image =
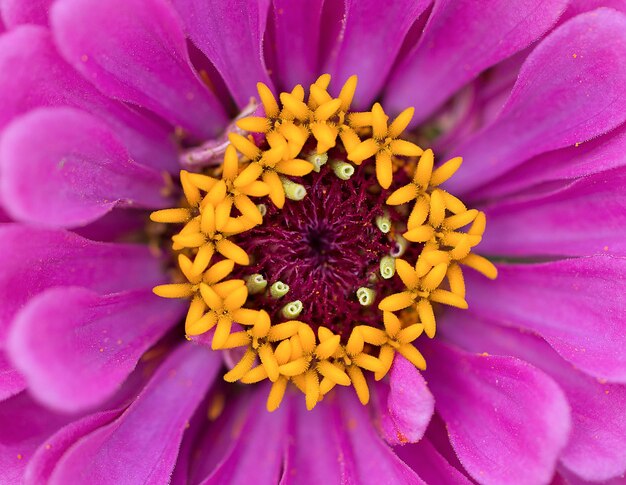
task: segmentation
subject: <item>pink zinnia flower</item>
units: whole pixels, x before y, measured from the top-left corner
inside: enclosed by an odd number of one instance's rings
[[[368,0],[252,1],[168,0],[1,0],[0,15],[0,483],[55,484],[109,483],[462,483],[513,484],[618,482],[626,470],[626,199],[626,6],[621,1],[547,0],[400,0],[385,4]]]

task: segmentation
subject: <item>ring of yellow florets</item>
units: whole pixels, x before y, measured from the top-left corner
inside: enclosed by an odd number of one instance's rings
[[[497,269],[488,261],[470,251],[481,241],[486,221],[483,213],[466,207],[459,199],[438,187],[460,167],[461,159],[456,157],[433,170],[433,153],[399,137],[412,119],[413,109],[404,110],[391,124],[378,102],[367,112],[348,112],[356,87],[356,75],[347,80],[336,99],[327,92],[331,76],[323,75],[312,85],[306,103],[304,89],[299,84],[289,93],[280,93],[280,105],[265,84],[258,83],[259,96],[265,111],[265,117],[248,117],[238,121],[238,127],[246,131],[263,134],[268,148],[263,151],[251,137],[230,133],[220,178],[180,171],[180,179],[188,207],[156,211],[150,216],[154,222],[186,224],[172,239],[181,272],[187,282],[157,286],[154,291],[157,295],[169,298],[187,298],[191,300],[185,323],[186,335],[199,335],[214,329],[212,349],[243,349],[243,357],[224,377],[229,382],[253,383],[268,379],[273,382],[267,404],[270,411],[279,406],[290,380],[304,393],[307,408],[312,409],[335,385],[353,386],[362,404],[369,402],[369,391],[364,371],[373,372],[376,380],[382,379],[390,369],[396,351],[420,369],[425,369],[426,362],[413,343],[422,333],[434,338],[436,325],[432,302],[467,309],[461,265],[469,266],[493,279]],[[316,333],[308,324],[295,319],[273,323],[267,311],[244,308],[249,292],[262,290],[263,282],[240,279],[228,279],[235,265],[250,265],[249,255],[230,238],[263,223],[263,211],[252,199],[267,196],[280,209],[287,198],[301,200],[303,187],[287,177],[307,175],[325,161],[324,154],[339,142],[343,145],[349,161],[357,165],[374,157],[376,177],[382,189],[390,188],[395,170],[402,165],[395,157],[419,157],[419,162],[405,165],[405,169],[412,167],[412,181],[392,193],[385,202],[391,206],[413,203],[403,236],[408,243],[420,243],[423,248],[416,262],[390,257],[381,262],[381,273],[387,278],[397,273],[406,290],[380,300],[382,327],[356,325],[346,342],[320,323]],[[317,155],[300,159],[303,148],[311,136],[317,141]],[[350,168],[348,162],[340,162],[333,168],[338,177],[349,176]],[[212,264],[214,253],[219,253],[224,259]],[[240,214],[233,217],[233,206]],[[359,296],[367,299],[367,290]]]

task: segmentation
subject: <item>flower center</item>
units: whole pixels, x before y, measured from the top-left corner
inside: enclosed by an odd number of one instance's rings
[[[287,301],[300,303],[302,307],[297,317],[317,330],[320,325],[340,334],[346,341],[355,322],[373,325],[379,325],[380,316],[359,301],[357,293],[361,287],[371,289],[373,294],[384,294],[377,288],[382,285],[376,276],[379,271],[381,259],[391,253],[396,242],[377,227],[376,220],[384,215],[385,197],[377,183],[375,175],[365,166],[360,166],[348,180],[339,179],[328,164],[320,168],[320,172],[303,177],[300,181],[307,194],[301,201],[287,200],[282,211],[272,206],[268,207],[263,223],[237,238],[236,242],[251,256],[252,264],[244,270],[262,275],[271,284],[281,281],[289,287],[288,293],[281,299],[273,299],[269,293],[259,293],[248,299],[255,307],[267,310],[274,321],[280,319]],[[393,286],[383,279],[387,288],[386,294],[390,294]],[[329,154],[331,159],[342,155],[331,150]]]
[[[268,378],[272,383],[267,409],[277,409],[290,382],[303,392],[309,410],[337,385],[353,386],[362,404],[370,400],[365,372],[371,372],[378,381],[388,373],[397,352],[422,370],[427,364],[413,342],[423,334],[432,339],[436,332],[435,311],[440,304],[467,309],[462,264],[495,279],[497,269],[489,262],[471,251],[480,241],[486,225],[484,213],[468,208],[458,199],[439,187],[460,167],[461,158],[454,158],[434,169],[434,153],[399,137],[411,120],[413,109],[406,109],[392,123],[377,102],[368,113],[348,111],[356,88],[356,76],[350,78],[335,99],[327,91],[331,76],[323,75],[311,86],[307,100],[301,85],[279,96],[280,104],[264,84],[258,86],[264,116],[249,116],[236,122],[239,129],[253,134],[230,133],[222,167],[202,173],[181,172],[180,180],[186,201],[183,207],[156,211],[150,216],[154,222],[185,224],[172,238],[172,249],[177,252],[181,283],[162,285],[153,289],[158,296],[191,300],[184,327],[189,339],[208,332],[213,350],[242,349],[242,358],[224,377],[227,381],[251,384]]]

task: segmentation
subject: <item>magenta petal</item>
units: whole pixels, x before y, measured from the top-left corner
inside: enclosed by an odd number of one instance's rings
[[[0,351],[0,402],[20,392],[26,388],[26,381],[22,375],[15,369],[6,356],[4,352]]]
[[[332,396],[318,404],[312,411],[307,411],[300,397],[295,398],[291,395],[289,400],[290,412],[290,431],[293,438],[287,451],[285,471],[280,485],[314,485],[330,483],[355,483],[355,477],[351,461],[347,453],[349,445],[345,436],[342,431],[345,427],[336,405],[331,403]]]
[[[150,109],[174,124],[179,125],[196,136],[207,137],[216,135],[225,124],[226,120],[223,108],[217,99],[203,84],[192,68],[188,54],[181,22],[169,2],[162,0],[61,0],[56,2],[51,12],[51,22],[55,39],[63,56],[80,72],[103,92],[112,97]]]
[[[51,412],[34,401],[25,391],[0,403],[0,483],[10,485],[23,483],[24,469],[38,447],[50,436],[63,426],[75,418],[65,414],[58,414]]]
[[[122,104],[105,97],[65,62],[57,52],[48,29],[34,26],[22,26],[0,37],[0,123],[1,129],[17,116],[37,107],[44,106],[71,106],[80,108],[103,119],[127,146],[130,153],[136,161],[152,167],[174,171],[177,166],[177,159],[167,130],[144,116],[138,114]],[[30,67],[37,66],[37,70]]]
[[[47,290],[33,298],[16,316],[8,340],[8,347],[13,361],[27,379],[31,393],[46,405],[65,411],[77,411],[100,403],[113,394],[134,368],[142,354],[162,336],[180,317],[184,306],[178,302],[157,297],[148,289],[102,296],[83,288],[71,287],[60,287]]]
[[[497,281],[487,281],[482,277],[467,271],[468,301],[471,311],[487,318],[538,333],[564,358],[591,375],[619,382],[626,383],[626,335],[624,328],[626,311],[626,259],[607,256],[595,256],[540,264],[515,264],[499,265],[499,275]]]
[[[550,485],[624,485],[625,481],[625,476],[618,477],[604,481],[600,482],[592,482],[582,479],[576,475],[572,473],[566,469],[559,469],[558,472],[553,481]]]
[[[554,255],[584,256],[594,254],[607,253],[622,256],[626,256],[626,172],[626,166],[583,178],[562,190],[550,195],[529,200],[508,203],[500,201],[491,208],[487,209],[488,230],[480,246],[481,251],[488,254],[509,256]]]
[[[125,208],[114,208],[113,210],[95,221],[85,226],[72,230],[79,235],[88,239],[105,242],[121,241],[131,233],[138,233],[145,230],[146,218],[146,214],[144,210],[133,210]]]
[[[569,377],[560,381],[561,386],[568,396],[573,412],[573,432],[569,444],[562,453],[561,460],[564,466],[584,479],[594,481],[607,480],[611,478],[623,477],[626,471],[626,448],[623,443],[626,433],[626,386],[622,385],[602,383],[576,372],[569,366],[562,366],[561,370]]]
[[[160,263],[150,252],[147,246],[93,242],[69,232],[43,229],[15,224],[1,224],[0,229],[0,299],[0,346],[1,346],[13,316],[32,297],[46,289],[57,286],[82,286],[101,293],[121,292],[126,290],[150,287],[163,281],[164,277],[161,273]]]
[[[603,7],[609,7],[622,12],[626,13],[626,2],[623,0],[569,0],[568,8],[560,19],[561,23],[576,15]]]
[[[381,439],[376,429],[375,422],[371,419],[367,408],[358,402],[352,390],[336,389],[312,411],[306,411],[300,396],[293,398],[290,403],[292,410],[290,427],[294,438],[288,451],[286,466],[281,485],[311,485],[324,483],[385,484],[404,483],[421,484],[425,483],[405,464],[401,461]]]
[[[424,379],[418,370],[400,354],[396,354],[389,376],[389,385],[381,384],[377,385],[377,391],[387,398],[385,402],[381,402],[381,423],[387,442],[393,445],[417,442],[421,439],[425,432],[434,411],[434,399],[428,388]]]
[[[273,20],[275,45],[272,49],[275,59],[276,73],[281,89],[290,90],[299,83],[307,86],[314,81],[318,71],[318,54],[320,39],[320,25],[324,0],[308,0],[304,2],[295,2],[291,0],[273,0]]]
[[[515,358],[469,354],[433,340],[425,350],[429,369],[425,373],[436,400],[436,408],[445,421],[453,447],[465,469],[478,481],[485,484],[527,484],[548,483],[552,476],[559,454],[567,442],[570,429],[569,407],[563,393],[553,380],[539,370]]]
[[[204,430],[211,421],[211,418],[207,419],[207,407],[212,405],[221,387],[216,383],[205,397],[204,401],[200,403],[195,413],[189,421],[189,425],[184,433],[177,458],[175,467],[171,475],[169,485],[188,485],[196,482],[191,480],[191,465],[198,459],[204,462],[207,457],[199,447],[200,439]],[[233,404],[232,399],[227,402],[230,407]],[[219,446],[214,438],[213,442],[215,447]],[[222,419],[224,412],[217,419]]]
[[[481,198],[492,198],[514,193],[538,184],[555,181],[569,180],[626,165],[626,123],[604,135],[574,147],[569,147],[539,155],[508,172],[496,180],[476,190],[476,194]]]
[[[557,381],[565,393],[572,410],[572,432],[568,443],[560,457],[562,463],[570,470],[586,480],[603,481],[623,474],[626,470],[626,449],[623,444],[626,433],[626,386],[602,382],[577,370],[557,355],[545,341],[529,333],[509,328],[464,313],[451,318],[442,327],[443,335],[470,350],[476,352],[485,352],[516,356],[529,362],[543,370]]]
[[[472,482],[453,466],[442,456],[428,439],[423,439],[418,442],[396,447],[395,451],[400,458],[406,463],[421,477],[429,484],[444,485],[470,485]]]
[[[69,227],[86,224],[99,218],[117,205],[157,208],[171,205],[171,201],[161,195],[165,183],[162,174],[134,162],[122,144],[103,122],[85,112],[71,108],[41,108],[19,118],[7,127],[0,141],[0,168],[2,172],[0,187],[5,207],[15,219],[52,227]]]
[[[624,54],[626,47],[626,16],[610,9],[601,9],[578,16],[567,22],[550,34],[529,56],[524,64],[511,94],[500,114],[491,124],[464,143],[454,149],[454,153],[464,157],[463,176],[450,181],[448,185],[455,192],[466,192],[491,180],[538,154],[583,142],[607,132],[621,124],[626,118],[626,65]]]
[[[267,72],[263,58],[263,36],[265,32],[268,13],[270,4],[270,0],[233,0],[226,2],[219,0],[173,0],[173,3],[184,22],[189,36],[194,43],[209,59],[220,73],[239,107],[244,108],[250,101],[250,97],[256,97],[256,82],[263,82],[270,86],[272,85]]]
[[[6,212],[2,206],[0,200],[0,223],[13,222],[13,221],[9,215]]]
[[[82,419],[73,422],[62,428],[56,433],[44,442],[36,451],[26,467],[24,475],[24,481],[25,485],[39,485],[47,483],[57,463],[68,449],[78,440],[101,427],[105,426],[115,419],[121,414],[122,410],[112,410],[89,415]]]
[[[48,15],[49,9],[54,0],[0,0],[0,12],[5,25],[10,28],[14,27],[21,24],[36,24],[48,26]]]
[[[418,44],[394,70],[386,91],[385,106],[394,111],[399,111],[411,105],[417,110],[413,123],[423,120],[457,90],[484,70],[527,46],[548,30],[555,22],[568,3],[563,0],[530,0],[516,1],[514,9],[508,0],[491,0],[478,3],[472,0],[437,1],[423,34]]]
[[[207,419],[207,411],[205,406],[202,421],[204,425],[193,445],[192,454],[189,460],[188,477],[184,483],[197,484],[208,477],[226,458],[240,436],[242,428],[249,419],[261,411],[265,411],[263,402],[258,400],[262,393],[266,399],[268,390],[263,384],[259,386],[243,386],[237,394],[228,396],[227,404],[216,419]],[[215,394],[208,397],[208,402],[212,403],[213,399],[227,397],[224,386],[217,383],[212,390]]]
[[[246,422],[243,426],[227,455],[218,465],[208,477],[202,481],[202,485],[219,485],[228,483],[233,485],[254,483],[265,484],[277,484],[284,464],[284,458],[288,440],[287,420],[288,414],[286,406],[272,413],[267,412],[264,407],[265,395],[258,392],[253,398],[256,402],[249,411]]]
[[[383,9],[379,0],[347,0],[340,38],[323,70],[333,75],[336,89],[352,75],[357,74],[359,79],[358,94],[353,103],[354,109],[367,109],[378,95],[385,81],[405,37],[413,23],[429,4],[431,0],[398,0],[386,3]],[[407,108],[411,104],[409,100],[401,109]]]
[[[337,390],[341,402],[334,405],[340,405],[343,423],[340,427],[341,433],[345,433],[349,446],[344,448],[344,459],[349,462],[354,471],[355,476],[354,483],[370,483],[374,484],[385,483],[393,484],[397,483],[426,485],[424,481],[400,459],[395,454],[380,437],[370,416],[367,408],[358,401],[353,390]]]
[[[164,361],[148,384],[132,404],[117,419],[79,440],[61,459],[52,474],[49,484],[88,483],[124,484],[151,483],[167,483],[174,466],[184,431],[189,420],[215,378],[219,367],[219,357],[207,350],[185,342]]]

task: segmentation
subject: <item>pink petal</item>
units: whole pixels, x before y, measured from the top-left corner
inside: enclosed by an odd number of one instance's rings
[[[184,433],[177,458],[175,467],[171,475],[169,485],[186,485],[192,483],[190,473],[191,464],[196,460],[204,460],[205,459],[198,447],[199,439],[207,424],[210,419],[207,419],[207,409],[211,404],[216,395],[216,391],[219,392],[217,383],[211,389],[201,404],[197,408],[195,413],[189,422],[189,426]]]
[[[626,256],[626,194],[623,189],[626,185],[626,166],[582,178],[563,189],[547,196],[541,196],[518,202],[500,201],[492,207],[486,209],[488,227],[479,250],[491,255],[521,256],[566,255],[574,256],[607,253],[622,256]]]
[[[68,450],[73,445],[80,439],[102,427],[106,426],[112,421],[120,416],[122,410],[111,410],[89,415],[79,420],[70,423],[61,429],[39,446],[26,467],[24,475],[24,481],[25,485],[39,485],[48,482],[56,464]]]
[[[177,165],[175,151],[167,130],[150,119],[103,95],[65,62],[57,52],[48,29],[36,26],[21,26],[0,37],[0,122],[1,129],[17,116],[39,106],[71,106],[80,108],[103,119],[125,144],[135,160],[148,166],[175,171]],[[30,67],[37,66],[37,70]]]
[[[288,412],[285,406],[272,413],[268,413],[264,407],[265,396],[258,393],[254,397],[256,405],[252,406],[248,414],[247,419],[228,453],[207,478],[200,482],[204,485],[214,484],[219,485],[226,483],[232,484],[267,483],[277,483],[283,468],[284,457],[288,440],[287,425]]]
[[[203,84],[192,68],[188,54],[181,22],[171,5],[165,0],[60,0],[55,3],[51,13],[51,22],[55,39],[63,56],[80,72],[103,92],[112,97],[150,109],[172,123],[180,126],[195,135],[206,138],[216,135],[225,124],[226,120],[223,108],[218,100]]]
[[[111,484],[166,483],[174,467],[178,450],[186,425],[216,376],[219,366],[219,358],[208,350],[186,343],[175,350],[159,368],[149,383],[138,397],[117,419],[82,438],[62,456],[50,478],[50,485],[73,483]]]
[[[387,3],[382,9],[379,0],[347,0],[345,13],[342,22],[342,31],[335,47],[323,70],[331,74],[336,89],[352,75],[356,74],[359,78],[357,93],[353,105],[353,109],[368,109],[374,99],[378,96],[406,35],[414,22],[429,4],[431,0],[398,0]],[[410,103],[401,108],[408,107]]]
[[[0,351],[0,402],[22,391],[26,388],[26,381],[22,375],[16,370],[6,356],[4,352]]]
[[[10,28],[14,27],[21,24],[36,24],[48,26],[48,15],[49,9],[54,0],[0,0],[0,12],[5,25]]]
[[[538,184],[556,181],[566,181],[608,170],[626,165],[626,124],[624,124],[604,135],[577,146],[565,148],[540,155],[524,163],[476,191],[480,198],[487,199],[514,193]]]
[[[324,400],[311,411],[307,411],[300,397],[290,396],[289,404],[290,410],[290,419],[289,428],[292,439],[287,451],[286,458],[285,471],[281,481],[281,485],[314,485],[324,483],[354,483],[355,477],[351,461],[345,453],[350,449],[343,431],[344,427],[336,406]],[[306,442],[306,446],[298,445]]]
[[[460,461],[450,441],[450,436],[445,422],[439,413],[435,412],[432,418],[424,438],[430,442],[436,450],[447,462],[464,476],[470,478]]]
[[[538,333],[564,358],[591,375],[622,383],[626,382],[626,334],[623,329],[626,318],[626,259],[607,256],[595,256],[538,264],[507,264],[498,266],[499,272],[497,281],[489,281],[468,271],[466,275],[468,291],[467,299],[471,311],[484,317]]]
[[[134,210],[126,208],[115,208],[102,217],[87,225],[73,230],[77,234],[88,239],[105,242],[113,242],[121,240],[130,233],[141,231],[145,231],[146,218],[146,214],[144,210]]]
[[[564,21],[579,14],[593,10],[602,7],[609,7],[622,12],[626,13],[626,2],[623,0],[569,0],[568,8],[563,15],[560,21]]]
[[[340,427],[340,433],[344,433],[347,439],[348,447],[344,449],[345,457],[354,471],[355,476],[354,483],[387,483],[426,484],[421,478],[393,453],[392,449],[388,447],[378,434],[366,407],[357,400],[353,390],[337,390],[341,402],[334,405],[340,407],[343,423]]]
[[[63,426],[72,421],[75,417],[70,415],[53,413],[35,402],[25,391],[0,403],[0,465],[0,483],[10,485],[23,483],[24,469],[38,447],[50,436]]]
[[[529,0],[517,1],[514,9],[507,0],[491,0],[478,3],[471,0],[437,0],[419,43],[393,71],[386,90],[385,107],[396,112],[413,105],[417,111],[412,123],[421,122],[457,90],[484,70],[524,48],[544,34],[555,22],[568,3],[563,0]]]
[[[418,442],[424,434],[434,411],[434,399],[419,371],[401,355],[396,354],[389,376],[389,384],[383,383],[378,384],[376,388],[377,392],[380,396],[380,414],[381,426],[384,432],[384,437],[389,444],[394,445]]]
[[[220,73],[239,107],[244,108],[250,101],[250,97],[256,97],[256,82],[263,82],[268,85],[272,85],[267,72],[263,58],[263,39],[270,4],[270,0],[233,0],[226,2],[219,0],[173,0],[173,4],[182,18],[189,36],[194,43],[209,59]]]
[[[582,479],[576,475],[570,472],[566,469],[560,469],[558,474],[555,478],[554,482],[551,483],[551,485],[624,485],[625,479],[623,475],[615,478],[600,482],[592,482]]]
[[[15,219],[52,227],[70,227],[85,224],[101,217],[117,205],[157,208],[171,205],[171,201],[160,194],[166,183],[161,174],[154,170],[135,163],[130,157],[124,146],[102,121],[84,112],[71,108],[41,108],[19,118],[7,127],[0,141],[0,168],[2,172],[0,187],[6,209]]]
[[[98,404],[113,394],[135,367],[141,355],[159,339],[181,316],[184,306],[180,302],[163,299],[154,295],[150,289],[100,296],[92,291],[76,287],[60,287],[47,290],[33,298],[16,316],[8,341],[8,346],[13,361],[28,380],[31,393],[48,406],[66,411],[78,411]]]
[[[193,446],[192,455],[189,459],[188,477],[185,483],[197,484],[211,475],[214,471],[228,456],[240,437],[242,428],[249,419],[253,419],[259,412],[265,412],[264,403],[260,399],[266,399],[269,390],[265,385],[255,386],[243,386],[236,396],[229,393],[227,388],[230,384],[217,381],[211,391],[213,394],[207,397],[209,407],[215,398],[227,398],[227,404],[215,419],[207,419],[206,407],[203,413],[203,425]]]
[[[6,213],[1,204],[0,206],[0,223],[11,222],[13,222],[9,215]]]
[[[290,402],[292,411],[290,428],[293,436],[287,455],[286,466],[281,485],[297,484],[302,485],[326,483],[405,483],[420,484],[424,483],[406,464],[402,462],[382,440],[366,407],[357,400],[352,389],[336,389],[311,411],[306,411],[300,395]]]
[[[3,343],[13,316],[34,296],[46,289],[57,286],[81,286],[103,294],[153,286],[162,282],[164,278],[158,259],[151,254],[147,246],[93,242],[69,232],[43,229],[15,224],[1,224],[0,232],[0,302],[0,342]]]
[[[569,407],[563,393],[555,383],[541,371],[520,360],[508,357],[485,356],[469,354],[439,342],[431,341],[425,349],[428,368],[425,374],[436,400],[436,408],[446,422],[452,444],[462,464],[472,477],[483,484],[528,484],[547,483],[551,478],[559,455],[567,441],[570,429]]]
[[[395,451],[400,458],[406,463],[429,484],[446,485],[470,485],[472,482],[447,461],[437,450],[428,439],[423,439],[418,442],[396,447]]]
[[[560,459],[564,466],[582,478],[592,481],[602,481],[625,474],[626,468],[626,449],[623,445],[626,434],[626,419],[624,419],[626,406],[626,386],[599,381],[577,370],[561,358],[541,339],[529,333],[504,327],[464,312],[448,319],[441,325],[442,335],[474,352],[486,352],[519,357],[542,369],[556,381],[565,393],[572,410],[572,431],[569,442],[563,451]]]
[[[318,60],[322,11],[324,0],[308,0],[304,2],[295,2],[291,0],[273,0],[273,16],[272,31],[274,38],[274,45],[268,54],[274,56],[275,72],[280,84],[281,89],[290,91],[295,85],[300,84],[307,86],[315,81],[315,77],[319,73]]]
[[[515,86],[505,106],[493,123],[452,151],[464,157],[463,176],[450,181],[448,185],[454,193],[464,193],[495,178],[538,154],[583,142],[607,132],[624,122],[626,118],[626,64],[623,59],[626,46],[626,16],[609,9],[601,9],[575,17],[554,31],[529,55],[521,70]]]

